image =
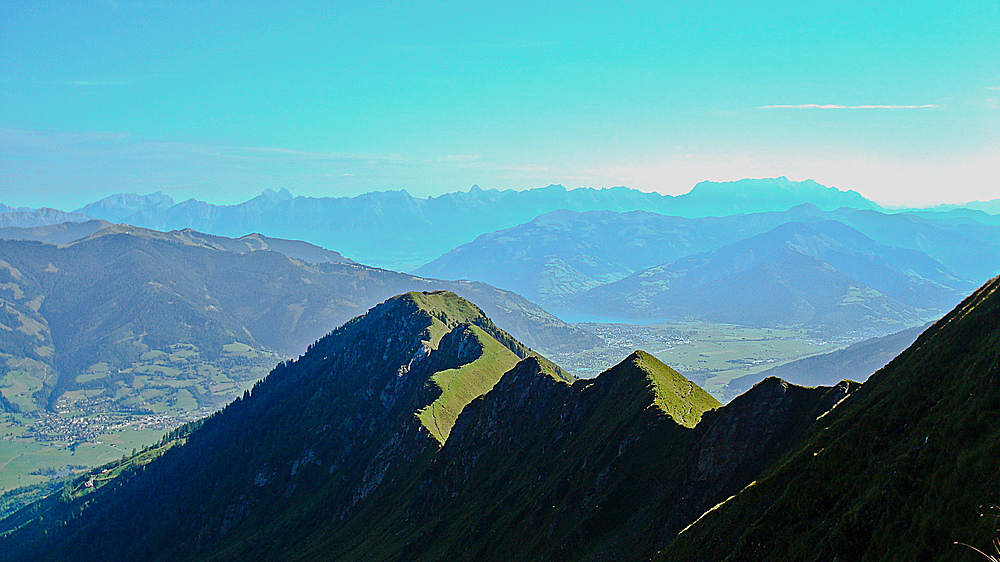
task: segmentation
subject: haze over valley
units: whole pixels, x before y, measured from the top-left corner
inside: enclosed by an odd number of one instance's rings
[[[971,561],[1000,558],[1000,143],[1000,4],[993,2],[655,2],[550,4],[534,2],[193,2],[115,0],[71,3],[0,2],[0,515],[0,561],[266,560],[397,561]]]

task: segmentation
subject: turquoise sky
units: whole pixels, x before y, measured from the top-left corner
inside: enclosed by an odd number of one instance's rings
[[[322,3],[85,1],[55,3],[9,0],[0,3],[0,203],[73,208],[111,193],[163,191],[176,199],[195,197],[217,203],[237,203],[267,188],[286,188],[301,195],[337,196],[400,188],[421,196],[479,186],[520,189],[560,182],[568,187],[622,185],[667,193],[684,193],[698,181],[785,175],[855,190],[884,204],[954,202],[1000,198],[1000,2],[663,2],[581,2],[572,7],[536,2],[462,2]]]

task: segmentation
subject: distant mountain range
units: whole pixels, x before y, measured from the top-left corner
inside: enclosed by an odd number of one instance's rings
[[[931,211],[944,211],[944,212],[964,209],[977,211],[995,215],[1000,214],[1000,198],[991,200],[981,201],[982,200],[968,202],[963,205],[948,204],[938,205],[925,210]]]
[[[0,204],[0,228],[9,227],[30,227],[41,226],[71,222],[81,222],[89,220],[89,216],[65,212],[49,208],[34,209],[24,208],[15,208]]]
[[[817,291],[825,287],[844,298],[850,286],[864,293],[864,287],[876,287],[872,293],[859,294],[853,321],[845,308],[826,310],[834,316],[845,313],[840,329],[866,330],[887,320],[876,332],[889,334],[926,315],[943,313],[976,285],[1000,272],[1000,227],[947,213],[930,213],[926,216],[847,209],[824,211],[812,205],[801,205],[786,211],[690,219],[639,212],[553,212],[517,227],[485,235],[416,270],[421,275],[457,279],[475,279],[513,290],[558,312],[626,318],[694,317],[762,324],[801,322],[806,317],[819,321],[820,316],[805,312],[818,303],[804,304],[796,312],[778,307],[753,308],[765,294],[798,283],[801,290]],[[719,279],[714,295],[664,291],[660,297],[674,300],[670,307],[653,296],[662,280],[655,271],[698,253],[714,252],[791,223],[814,224],[832,221],[844,227],[833,230],[829,223],[824,234],[832,244],[847,247],[866,241],[827,268],[805,259],[787,261],[780,269],[758,275],[771,275],[770,282],[757,278],[758,285],[745,285],[752,280],[732,278],[732,287]],[[899,263],[891,274],[884,268],[871,268],[875,256],[888,263],[906,256],[912,263]],[[903,286],[921,287],[930,293],[898,294]],[[746,245],[741,246],[748,256],[774,255]],[[772,236],[771,242],[782,246],[795,243]],[[700,283],[693,276],[674,288]],[[871,278],[878,270],[894,280]],[[697,270],[708,276],[711,266],[706,263]],[[751,292],[749,301],[736,296]],[[776,275],[788,278],[776,283]],[[873,314],[864,311],[871,304]]]
[[[236,239],[200,233],[190,228],[166,233],[165,239],[174,239],[190,245],[199,245],[236,253],[246,253],[252,251],[271,250],[308,263],[356,263],[336,252],[304,242],[272,238],[255,233],[246,235]],[[116,232],[129,234],[134,231],[156,236],[157,232],[147,229],[140,229],[125,225],[118,225],[102,220],[90,220],[83,222],[72,222],[34,227],[12,227],[0,228],[0,239],[11,240],[29,240],[55,244],[69,244],[101,231],[105,234]]]
[[[697,253],[716,249],[767,231],[787,222],[818,220],[824,212],[813,205],[800,205],[786,211],[699,218],[676,217],[641,211],[621,213],[610,211],[575,212],[557,211],[543,215],[523,225],[480,236],[475,241],[461,246],[416,270],[417,274],[443,278],[482,280],[519,291],[530,299],[555,306],[596,286],[620,280],[637,271]]]
[[[486,280],[509,288],[516,287],[529,299],[558,306],[574,296],[600,285],[620,280],[639,270],[696,253],[716,249],[773,228],[798,216],[805,218],[812,214],[793,211],[697,219],[669,216],[643,211],[620,213],[609,211],[576,212],[562,210],[543,215],[523,225],[480,236],[416,270],[417,274],[441,278]]]
[[[570,190],[558,185],[521,191],[472,189],[428,198],[415,198],[404,191],[374,192],[350,198],[323,198],[293,197],[288,191],[268,191],[239,205],[219,206],[192,199],[178,203],[162,193],[140,196],[132,194],[118,194],[78,209],[76,213],[100,219],[161,230],[192,228],[202,232],[234,237],[254,232],[281,238],[302,240],[336,250],[357,261],[407,272],[482,234],[519,225],[545,213],[561,209],[580,211],[602,210],[623,211],[641,210],[682,217],[729,215],[736,212],[783,210],[800,203],[811,203],[823,209],[846,207],[878,210],[878,206],[852,191],[842,191],[810,181],[794,182],[782,177],[774,179],[750,179],[724,183],[702,182],[686,194],[675,197],[620,187],[605,189],[578,188]]]
[[[973,285],[924,253],[881,245],[848,226],[834,221],[806,223],[786,223],[770,231],[720,248],[635,273],[622,280],[597,287],[569,301],[574,308],[599,315],[657,319],[695,319],[754,326],[801,326],[827,334],[888,333],[915,323],[922,323],[951,308],[973,289]]]
[[[63,246],[20,240],[0,240],[0,359],[7,368],[0,377],[0,393],[6,406],[25,411],[51,406],[65,393],[85,390],[86,400],[109,400],[113,409],[147,408],[157,413],[178,412],[168,398],[184,387],[193,397],[186,409],[213,411],[237,395],[240,381],[215,381],[216,372],[199,368],[202,363],[224,370],[224,365],[254,360],[275,363],[279,355],[295,357],[320,336],[393,294],[412,289],[451,289],[476,301],[512,333],[531,346],[544,349],[590,348],[601,343],[595,335],[569,326],[518,295],[482,283],[437,281],[356,264],[336,253],[301,242],[284,241],[255,235],[233,240],[186,230],[166,233],[129,226],[110,225]],[[73,225],[33,230],[37,237],[58,238],[77,228]],[[83,223],[84,231],[102,225]]]

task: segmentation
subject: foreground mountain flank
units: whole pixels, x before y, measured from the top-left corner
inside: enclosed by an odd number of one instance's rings
[[[0,522],[0,557],[7,559],[348,559],[363,560],[648,558],[706,510],[741,489],[804,436],[810,424],[856,388],[852,383],[806,390],[770,378],[724,408],[700,388],[646,353],[636,352],[595,379],[577,381],[497,328],[476,306],[450,292],[406,293],[383,303],[316,342],[299,361],[282,363],[250,392],[214,416],[189,427],[162,454],[150,452],[115,479],[102,479],[100,468],[67,487],[61,495],[33,505]]]
[[[954,542],[970,544],[988,552],[997,528],[997,514],[988,507],[1000,504],[1000,353],[1000,278],[990,281],[926,331],[912,345],[815,426],[796,451],[734,497],[699,520],[660,555],[659,560],[977,560],[979,555]]]

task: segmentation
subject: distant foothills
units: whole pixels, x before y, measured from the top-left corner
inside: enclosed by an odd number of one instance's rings
[[[358,262],[399,271],[412,271],[460,245],[473,241],[477,236],[523,224],[551,211],[645,211],[663,215],[690,218],[779,211],[807,203],[827,212],[844,207],[885,212],[884,208],[853,191],[844,191],[808,180],[797,182],[783,177],[768,179],[746,179],[733,182],[700,182],[688,193],[677,196],[649,193],[624,187],[567,189],[559,185],[520,191],[472,188],[466,192],[455,192],[428,198],[413,197],[405,191],[377,191],[353,197],[312,197],[294,196],[286,190],[268,191],[239,205],[216,205],[194,199],[178,202],[159,192],[146,195],[116,194],[70,212],[0,207],[0,226],[34,226],[99,219],[165,231],[188,228],[232,238],[255,232],[273,237],[301,240],[338,251]],[[968,203],[959,212],[1000,213],[1000,200]],[[931,211],[950,212],[954,207],[937,207]]]
[[[275,243],[312,248],[313,256],[297,256],[307,262],[352,262],[439,279],[480,281],[518,294],[566,319],[694,320],[756,326],[802,326],[818,337],[845,337],[854,341],[924,324],[952,308],[973,289],[1000,272],[1000,215],[1000,200],[929,209],[887,210],[855,192],[782,177],[720,183],[702,182],[684,195],[668,196],[621,187],[568,189],[556,185],[522,191],[473,189],[420,199],[401,191],[374,192],[350,198],[310,198],[270,190],[239,205],[220,206],[192,199],[177,203],[163,193],[114,195],[71,212],[0,208],[0,238],[36,240],[64,244],[95,233],[112,222],[164,231],[193,229],[201,237],[212,235],[254,248],[276,250]]]

